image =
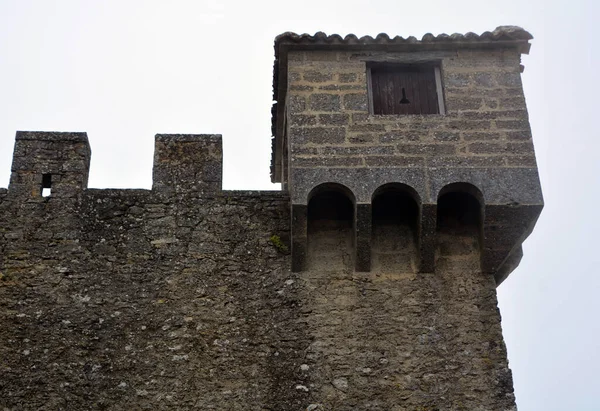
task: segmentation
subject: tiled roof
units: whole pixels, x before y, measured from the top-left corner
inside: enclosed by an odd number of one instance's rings
[[[430,33],[425,34],[420,40],[413,36],[405,38],[398,36],[392,38],[383,32],[375,37],[367,36],[359,37],[353,34],[349,34],[344,37],[337,34],[328,35],[322,32],[318,32],[313,35],[287,32],[275,37],[275,60],[273,78],[273,87],[274,101],[278,101],[280,97],[279,88],[279,79],[281,60],[286,59],[285,55],[289,49],[322,49],[349,48],[354,49],[369,48],[415,51],[419,50],[453,48],[471,48],[483,46],[517,46],[520,52],[527,54],[530,47],[529,40],[533,39],[532,35],[521,27],[515,26],[499,26],[493,32],[487,31],[481,34],[469,32],[465,34],[455,33],[450,35],[442,33],[436,36]],[[272,146],[271,179],[276,182],[276,158],[282,154],[276,152],[276,141],[278,108],[276,102],[272,109]]]
[[[314,35],[286,32],[276,37],[275,42],[275,56],[278,57],[280,45],[285,44],[322,45],[390,45],[413,44],[450,43],[474,43],[508,41],[527,41],[532,39],[533,37],[530,33],[518,26],[499,26],[492,32],[487,31],[479,35],[475,33],[469,32],[465,34],[455,33],[450,35],[443,33],[436,36],[430,33],[425,34],[420,40],[413,36],[405,38],[398,36],[391,38],[386,33],[381,33],[374,37],[368,36],[358,37],[353,34],[349,34],[344,37],[337,34],[328,35],[320,31]]]

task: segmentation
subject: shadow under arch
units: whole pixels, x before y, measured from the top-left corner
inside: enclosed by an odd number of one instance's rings
[[[351,190],[341,184],[333,183],[324,183],[314,188],[308,195],[307,218],[307,268],[311,270],[321,270],[325,271],[338,270],[352,270],[354,265],[356,221],[355,214],[355,197]]]
[[[309,193],[307,197],[307,205],[316,196],[322,193],[327,192],[333,192],[338,193],[348,198],[352,202],[353,206],[356,202],[354,194],[349,188],[342,184],[329,182],[320,184],[313,188]]]
[[[419,233],[421,210],[421,199],[415,189],[405,184],[399,183],[388,183],[377,188],[372,196],[372,229],[371,250],[373,270],[391,272],[415,272],[419,266]]]
[[[436,229],[437,235],[437,257],[471,256],[480,262],[483,242],[483,226],[485,207],[483,193],[471,183],[459,182],[446,185],[438,192],[437,205],[437,225]]]

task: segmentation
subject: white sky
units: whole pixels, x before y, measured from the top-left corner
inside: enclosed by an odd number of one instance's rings
[[[591,0],[551,1],[533,0],[473,1],[465,0],[391,1],[239,1],[29,0],[0,0],[0,188],[8,185],[15,130],[88,131],[93,154],[89,187],[150,188],[155,133],[221,133],[224,138],[224,189],[277,189],[269,183],[271,90],[274,37],[283,31],[369,34],[416,35],[491,30],[500,25],[520,25],[534,34],[531,55],[522,57],[526,68],[523,78],[546,203],[546,207],[534,232],[525,244],[525,256],[520,266],[498,290],[504,328],[519,410],[599,410],[600,366],[600,281],[597,274],[600,225],[597,216],[600,134],[595,118],[600,89],[596,71],[600,39],[591,25],[600,21],[599,5]]]

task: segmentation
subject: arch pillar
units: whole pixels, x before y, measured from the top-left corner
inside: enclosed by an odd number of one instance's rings
[[[419,272],[424,273],[433,273],[435,270],[435,249],[436,237],[437,215],[437,204],[422,204],[420,210],[420,224],[418,237],[419,241],[418,247],[420,256]]]
[[[371,248],[372,226],[372,208],[371,204],[367,203],[365,204],[357,204],[355,207],[355,233],[356,259],[355,270],[359,272],[367,272],[371,270]]]

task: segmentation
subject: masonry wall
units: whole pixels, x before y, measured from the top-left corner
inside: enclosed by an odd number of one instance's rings
[[[213,197],[171,196],[140,190],[87,190],[74,210],[56,197],[23,203],[3,201],[0,205],[0,375],[0,407],[12,410],[55,409],[125,409],[300,409],[301,394],[281,382],[295,380],[297,356],[289,341],[303,347],[309,344],[297,321],[296,296],[291,291],[295,280],[287,269],[287,255],[272,244],[272,235],[285,239],[288,231],[287,196],[277,193],[227,193]]]
[[[514,49],[491,50],[459,50],[400,53],[396,52],[290,51],[288,55],[288,111],[289,171],[292,196],[295,203],[305,203],[311,188],[306,183],[313,185],[335,179],[351,188],[359,202],[369,202],[373,191],[382,183],[397,181],[398,173],[418,191],[424,202],[436,203],[438,190],[454,175],[478,185],[487,197],[488,203],[511,201],[496,184],[514,183],[519,180],[532,182],[528,190],[514,190],[520,203],[536,203],[540,198],[535,159],[520,75],[520,52]],[[446,109],[445,115],[427,115],[373,116],[368,111],[366,62],[409,62],[440,61]]]
[[[512,381],[502,337],[493,276],[481,272],[479,226],[444,223],[439,217],[434,239],[435,272],[418,273],[414,263],[417,250],[411,230],[400,230],[391,248],[380,238],[373,272],[355,272],[352,267],[314,264],[307,271],[290,272],[290,196],[281,192],[229,192],[220,190],[220,136],[158,135],[156,141],[153,190],[98,190],[85,188],[90,153],[85,133],[18,133],[10,189],[0,189],[0,408],[10,410],[133,410],[199,409],[204,410],[514,410]],[[49,173],[63,185],[49,197],[41,197],[41,175]],[[330,258],[327,247],[316,248],[322,261]],[[392,266],[377,263],[391,255],[398,264]]]
[[[222,193],[213,196],[177,195],[139,190],[86,190],[76,204],[53,198],[24,202],[9,201],[0,191],[0,307],[1,407],[11,410],[98,409],[330,410],[513,409],[512,382],[502,338],[493,277],[480,273],[475,235],[440,237],[435,274],[418,274],[411,270],[370,273],[317,270],[291,274],[288,252],[272,243],[271,237],[276,234],[286,244],[289,226],[289,199],[281,193]]]

